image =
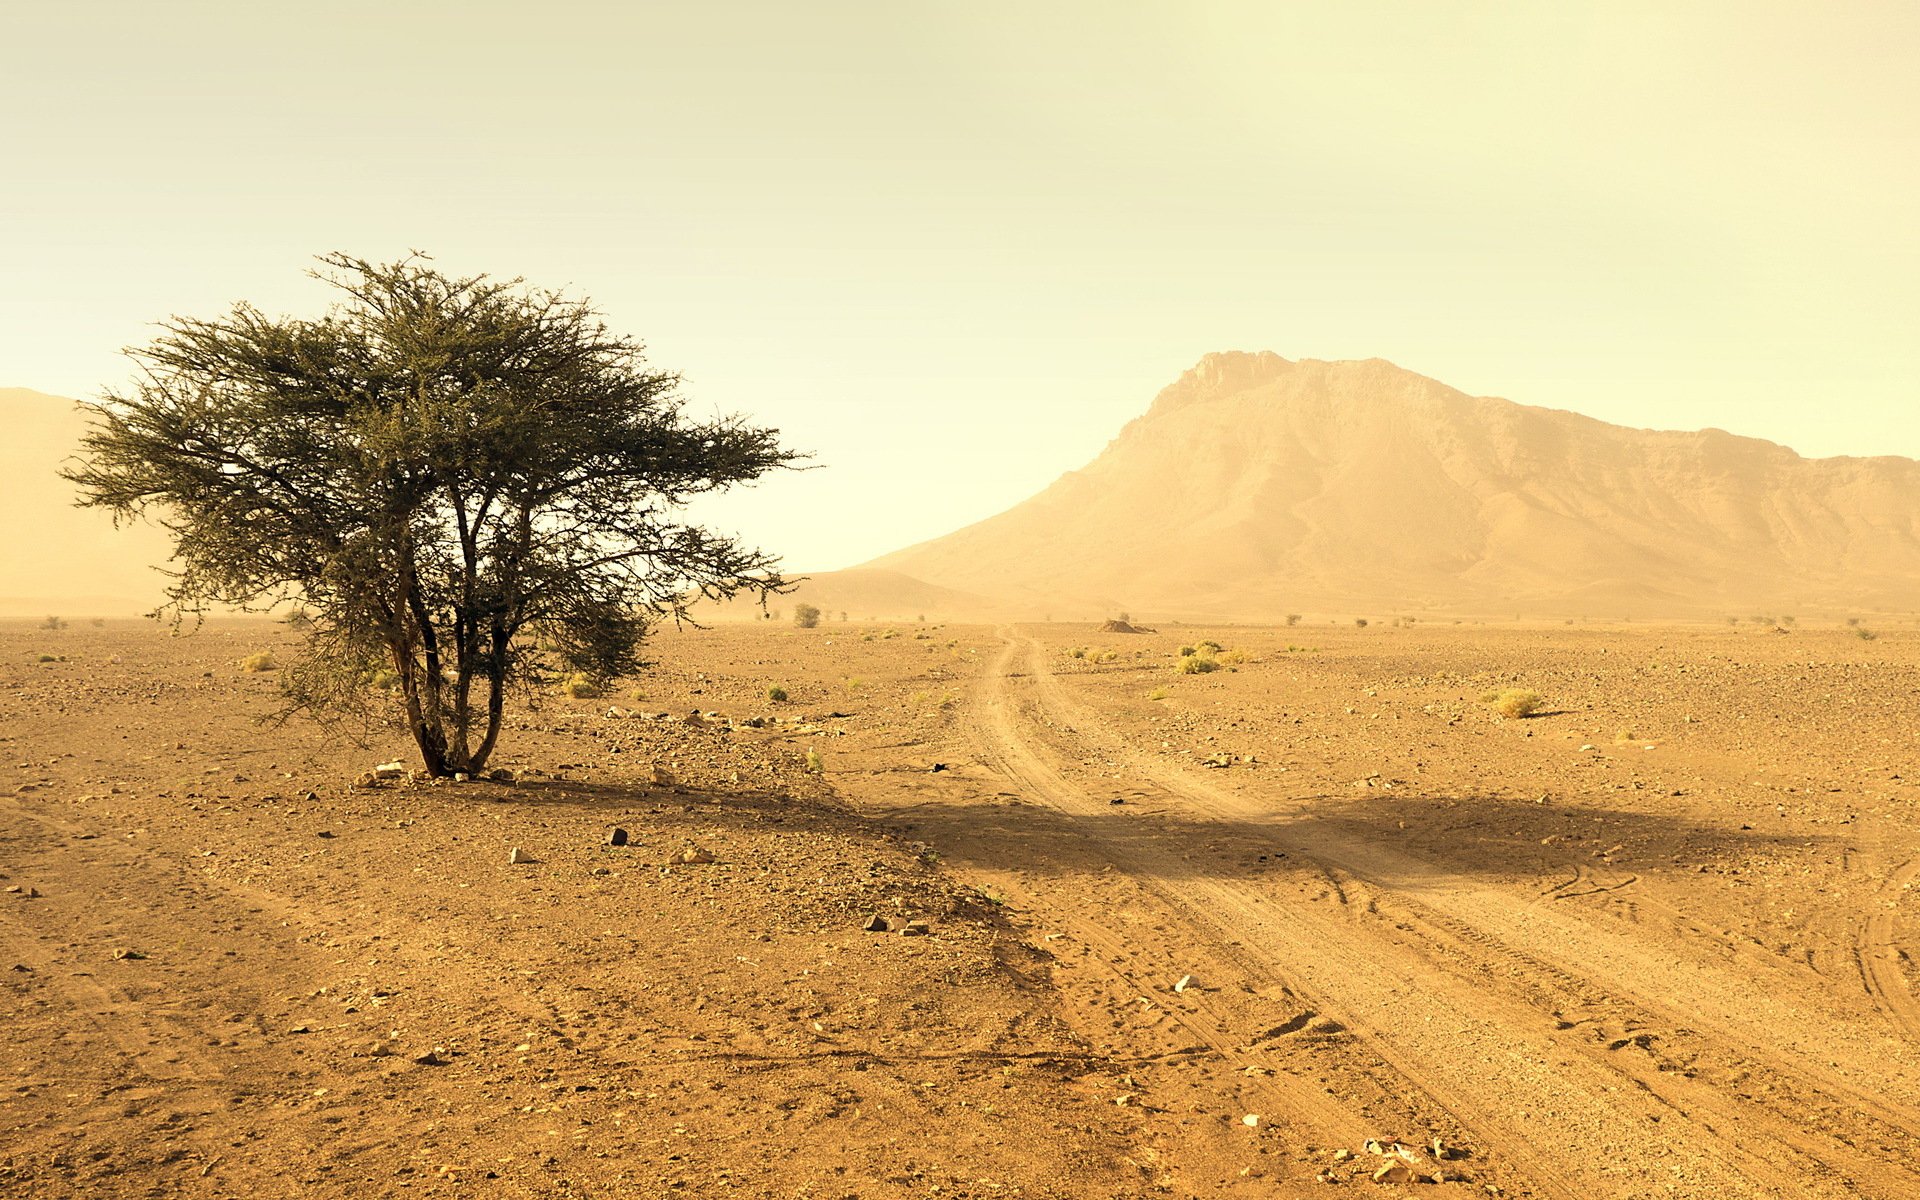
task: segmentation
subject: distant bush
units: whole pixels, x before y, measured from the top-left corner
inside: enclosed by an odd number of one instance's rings
[[[575,672],[560,684],[560,691],[566,696],[578,699],[594,698],[600,695],[600,689],[590,677],[583,673]]]
[[[1220,664],[1212,658],[1198,654],[1190,654],[1182,657],[1179,664],[1179,671],[1184,674],[1200,674],[1213,672],[1220,668]]]
[[[786,702],[789,698],[788,692],[783,686],[777,685],[768,686],[765,694],[768,701],[774,703]]]
[[[258,673],[272,671],[279,669],[279,665],[270,651],[262,651],[247,656],[241,660],[240,665],[243,671],[251,673]]]
[[[1084,659],[1088,656],[1086,649],[1082,647],[1073,647],[1068,649],[1065,653],[1068,658],[1077,659]]]
[[[1488,690],[1481,697],[1481,702],[1491,707],[1503,716],[1521,720],[1538,712],[1545,702],[1539,693],[1523,689],[1509,688]]]
[[[96,628],[101,628],[105,626],[106,622],[104,618],[98,617],[90,618],[90,625]]]
[[[1863,641],[1872,641],[1877,639],[1877,633],[1870,629],[1863,627],[1856,627],[1854,631],[1856,636]]]
[[[1358,628],[1367,628],[1370,622],[1365,618],[1355,618],[1354,625]]]
[[[1156,687],[1147,694],[1149,700],[1157,701],[1166,699],[1170,694],[1165,687]]]
[[[1848,627],[1858,627],[1860,623],[1860,618],[1856,617],[1848,617],[1845,622]]]
[[[1193,656],[1196,652],[1196,647],[1192,645],[1182,645],[1177,652],[1180,657],[1188,657]]]
[[[67,621],[55,615],[48,615],[39,627],[48,630],[59,630],[67,628]]]
[[[1195,652],[1200,654],[1217,655],[1223,648],[1220,643],[1210,640],[1204,640],[1196,643]]]
[[[806,603],[797,603],[793,610],[793,621],[797,627],[810,629],[818,626],[822,611],[816,606]]]
[[[49,663],[65,661],[64,656],[57,656],[50,654],[43,653],[37,656],[37,662],[42,663]]]
[[[1287,614],[1284,619],[1286,625],[1290,627],[1295,626],[1303,619],[1302,614]]]
[[[1218,661],[1224,665],[1237,666],[1246,664],[1252,660],[1251,656],[1245,649],[1236,649],[1224,651],[1218,655]]]

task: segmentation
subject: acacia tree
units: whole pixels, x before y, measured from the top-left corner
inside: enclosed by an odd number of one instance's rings
[[[772,557],[677,518],[686,500],[794,463],[776,433],[733,417],[697,420],[686,414],[674,374],[645,370],[641,344],[610,333],[589,303],[483,276],[449,278],[419,254],[384,266],[333,253],[314,274],[344,294],[320,319],[270,319],[248,303],[215,320],[172,318],[152,344],[129,352],[140,368],[132,388],[102,396],[77,464],[65,472],[87,503],[124,518],[150,516],[174,535],[175,565],[164,611],[178,620],[220,605],[256,610],[294,599],[306,614],[307,655],[286,674],[291,706],[324,716],[367,706],[370,676],[383,667],[396,675],[398,701],[430,775],[479,772],[496,746],[507,688],[542,669],[535,634],[557,648],[565,666],[603,679],[638,670],[641,640],[660,619],[683,619],[692,600],[783,590]]]

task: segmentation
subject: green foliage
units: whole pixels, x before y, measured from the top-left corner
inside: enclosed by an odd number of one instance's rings
[[[271,318],[247,303],[216,319],[173,318],[135,358],[142,370],[132,386],[97,403],[80,464],[65,473],[89,503],[126,518],[149,514],[173,535],[177,570],[165,609],[178,620],[220,605],[260,609],[291,598],[311,617],[305,657],[282,680],[293,711],[366,714],[365,675],[380,666],[398,673],[400,707],[431,776],[480,770],[500,733],[504,690],[516,680],[533,681],[547,665],[522,634],[540,630],[568,670],[607,680],[639,669],[640,642],[659,619],[686,617],[693,601],[784,590],[771,557],[676,518],[685,502],[793,463],[774,432],[731,418],[690,418],[670,373],[646,369],[640,343],[611,333],[587,303],[483,276],[448,277],[419,255],[385,266],[333,253],[318,274],[341,298],[319,319]]]
[[[779,703],[787,701],[789,697],[788,690],[778,684],[767,687],[766,698],[770,703]]]

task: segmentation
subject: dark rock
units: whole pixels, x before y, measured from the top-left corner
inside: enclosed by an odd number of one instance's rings
[[[606,837],[606,844],[616,847],[629,845],[629,834],[624,828],[618,827],[610,828]]]
[[[863,931],[872,932],[890,932],[890,924],[887,918],[876,913],[867,920],[861,927]]]

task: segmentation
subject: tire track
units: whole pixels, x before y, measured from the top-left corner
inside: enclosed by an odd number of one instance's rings
[[[1544,1190],[1571,1195],[1811,1195],[1910,1194],[1917,1180],[1912,1171],[1850,1144],[1846,1137],[1798,1131],[1790,1120],[1677,1070],[1647,1052],[1668,1020],[1616,1002],[1603,1014],[1617,1036],[1595,1038],[1592,1018],[1555,1018],[1584,996],[1616,997],[1614,971],[1597,973],[1509,948],[1503,935],[1519,931],[1522,946],[1560,948],[1553,939],[1582,925],[1559,915],[1543,929],[1513,924],[1510,911],[1563,911],[1575,906],[1516,903],[1514,897],[1437,878],[1427,865],[1394,861],[1394,851],[1315,838],[1297,850],[1358,879],[1384,900],[1384,912],[1413,936],[1388,936],[1371,922],[1330,922],[1306,906],[1276,906],[1245,884],[1193,874],[1147,853],[1128,863],[1194,914],[1226,913],[1245,944],[1320,1000],[1320,1006],[1352,1015],[1349,1026],[1416,1085],[1509,1157]],[[1027,743],[1011,714],[1009,674],[1023,644],[1009,637],[976,699],[984,732],[999,743],[1001,763],[1061,810],[1092,818],[1091,802]],[[1208,816],[1273,824],[1283,836],[1285,814],[1256,808],[1235,792],[1196,782],[1119,744],[1118,761]],[[1085,739],[1100,723],[1066,697],[1030,649],[1031,689],[1049,727]],[[1878,1107],[1882,1136],[1911,1136],[1906,1104]],[[1817,1077],[1827,1090],[1848,1094],[1847,1082]],[[1648,956],[1641,950],[1623,964],[1635,970]],[[1431,986],[1408,988],[1406,977],[1427,979]]]

